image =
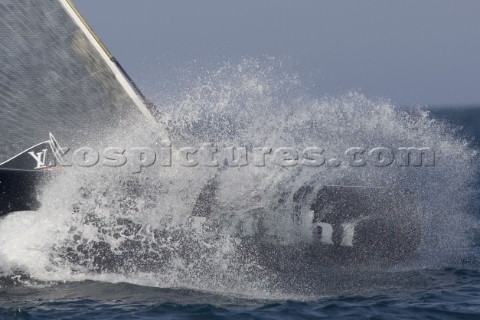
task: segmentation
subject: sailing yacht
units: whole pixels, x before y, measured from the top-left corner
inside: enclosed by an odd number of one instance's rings
[[[1,110],[0,127],[2,138],[0,142],[0,216],[27,210],[36,210],[41,206],[37,191],[53,177],[61,173],[62,149],[50,130],[62,140],[80,144],[95,135],[107,134],[113,131],[121,119],[132,117],[140,118],[149,125],[156,126],[155,109],[142,94],[119,63],[89,26],[70,0],[5,0],[0,3],[0,29],[11,32],[2,32],[0,44],[0,106]],[[285,261],[295,264],[308,263],[314,266],[328,260],[341,265],[355,265],[373,261],[390,266],[403,260],[419,247],[421,233],[414,196],[406,190],[356,186],[321,186],[312,182],[288,193],[289,200],[295,203],[292,219],[300,215],[310,215],[311,241],[296,250],[291,250],[263,234],[259,225],[255,234],[235,234],[268,259],[267,266],[279,269],[285,267]],[[210,209],[217,192],[216,181],[210,181],[201,191],[191,215],[201,221],[208,221]],[[243,214],[247,218],[264,214],[260,207]],[[38,143],[37,138],[49,136],[48,140]]]

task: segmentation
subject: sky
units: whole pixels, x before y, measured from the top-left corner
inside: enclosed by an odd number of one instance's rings
[[[224,63],[235,63],[244,59],[272,57],[285,61],[289,72],[296,73],[305,85],[318,95],[339,95],[351,90],[357,90],[372,98],[386,98],[399,105],[460,106],[480,105],[480,0],[362,0],[236,0],[73,0],[79,10],[147,97],[161,94],[172,82],[186,75],[186,70],[193,65],[212,70]]]

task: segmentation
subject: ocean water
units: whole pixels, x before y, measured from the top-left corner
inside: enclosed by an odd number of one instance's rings
[[[439,270],[418,270],[403,274],[404,283],[396,286],[335,295],[320,296],[313,299],[299,299],[294,297],[281,299],[259,299],[233,296],[186,289],[166,289],[122,283],[115,284],[95,281],[68,283],[22,284],[2,283],[2,305],[0,312],[1,318],[28,319],[50,319],[54,318],[73,319],[274,319],[315,319],[319,318],[348,319],[478,319],[478,306],[480,278],[478,271],[463,269],[446,268]]]
[[[302,166],[283,168],[268,164],[264,167],[201,166],[188,168],[176,165],[170,166],[154,165],[133,176],[132,167],[110,168],[99,166],[88,168],[71,167],[45,185],[41,195],[43,206],[39,211],[14,213],[0,220],[0,317],[18,319],[315,319],[480,319],[480,258],[478,212],[480,207],[477,150],[480,133],[475,122],[480,112],[475,108],[445,108],[429,111],[424,107],[401,108],[388,101],[369,98],[358,92],[348,92],[340,96],[318,97],[279,62],[248,60],[180,79],[176,88],[154,97],[161,125],[170,129],[168,134],[135,121],[121,125],[116,132],[90,141],[91,147],[118,146],[126,149],[140,146],[165,150],[210,143],[223,147],[295,146],[300,149],[314,146],[324,148],[327,159],[340,158],[344,151],[352,147],[374,148],[429,147],[436,151],[435,167],[375,166],[356,167],[325,165],[313,168]],[[415,194],[422,232],[421,242],[417,250],[403,261],[389,267],[365,266],[361,268],[312,266],[301,260],[285,264],[284,268],[272,270],[262,264],[261,253],[244,256],[245,247],[232,229],[252,217],[243,213],[261,207],[266,214],[262,217],[266,232],[283,244],[297,246],[308,234],[302,224],[292,222],[290,213],[294,204],[288,201],[295,190],[307,183],[326,185],[358,185],[408,189]],[[201,189],[213,179],[218,182],[218,190],[211,202],[211,225],[198,226],[191,216]]]

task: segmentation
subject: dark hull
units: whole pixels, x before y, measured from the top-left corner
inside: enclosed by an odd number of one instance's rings
[[[0,216],[3,216],[11,212],[17,211],[36,210],[40,207],[40,203],[38,199],[38,190],[40,186],[51,174],[46,171],[23,170],[7,169],[0,169]]]
[[[291,271],[306,272],[304,268],[315,270],[322,266],[360,267],[365,266],[389,267],[405,260],[420,245],[421,229],[414,197],[410,192],[400,189],[361,187],[319,186],[307,185],[285,197],[284,201],[292,201],[295,205],[291,218],[296,222],[304,212],[312,211],[312,239],[287,246],[264,231],[263,216],[267,214],[264,207],[237,213],[248,219],[253,217],[256,222],[255,233],[247,236],[241,232],[241,227],[231,235],[242,240],[242,248],[245,260],[256,260],[269,269],[281,272],[287,270]],[[87,241],[66,249],[65,256],[71,263],[94,265],[97,271],[111,271],[126,270],[130,264],[138,268],[137,261],[143,261],[143,271],[150,271],[161,266],[171,253],[157,246],[165,236],[165,230],[155,230],[155,240],[149,244],[154,250],[144,250],[145,243],[133,237],[143,226],[127,219],[118,219],[116,226],[125,231],[125,239],[120,250],[121,254],[113,251],[107,243]],[[15,211],[37,210],[40,206],[38,196],[41,186],[54,175],[54,171],[0,169],[0,217]],[[203,217],[205,221],[205,227],[214,230],[217,222],[214,217],[217,209],[215,205],[217,187],[213,182],[204,187],[192,212],[192,216]],[[85,222],[99,229],[114,230],[111,220],[108,225],[103,226],[94,213],[77,203],[77,210],[72,209],[73,214],[80,212],[88,218]],[[192,256],[191,247],[186,240],[183,250],[188,258]],[[180,233],[175,237],[188,239],[189,235]],[[80,232],[78,238],[84,237]]]

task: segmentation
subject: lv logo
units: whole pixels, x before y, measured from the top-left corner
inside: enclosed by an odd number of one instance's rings
[[[35,169],[47,168],[45,167],[47,167],[45,161],[46,163],[46,156],[48,149],[44,149],[40,152],[35,153],[34,151],[28,153],[35,159],[36,163],[36,165]]]

